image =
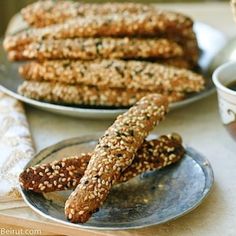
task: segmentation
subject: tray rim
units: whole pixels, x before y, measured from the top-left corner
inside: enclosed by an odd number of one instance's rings
[[[68,222],[58,219],[44,213],[30,203],[27,197],[27,192],[20,186],[19,190],[25,203],[34,211],[47,219],[51,220],[56,223],[62,224],[66,226],[72,227],[76,229],[83,229],[104,231],[108,230],[115,231],[122,230],[139,229],[157,225],[163,224],[176,219],[187,214],[197,208],[207,197],[211,191],[214,183],[214,175],[213,170],[209,161],[203,155],[193,148],[185,145],[186,154],[190,157],[199,165],[203,172],[205,177],[205,185],[204,190],[200,198],[190,207],[181,213],[173,217],[167,218],[157,223],[146,223],[146,224],[127,227],[105,227],[89,226],[81,224],[74,224],[68,221]],[[87,135],[66,139],[49,146],[43,149],[35,155],[33,159],[28,162],[24,169],[24,170],[31,165],[31,163],[37,164],[39,162],[33,163],[42,155],[48,156],[47,153],[51,153],[61,149],[69,144],[73,145],[79,142],[97,141],[99,136],[101,135],[95,134],[91,135]],[[193,159],[192,154],[194,157]]]

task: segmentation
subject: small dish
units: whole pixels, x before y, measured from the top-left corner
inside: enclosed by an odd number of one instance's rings
[[[43,194],[39,194],[21,189],[21,193],[26,203],[35,211],[46,218],[71,227],[101,230],[117,230],[141,228],[153,225],[164,223],[177,218],[191,211],[199,205],[208,194],[213,184],[213,171],[208,161],[200,154],[192,148],[187,147],[185,157],[178,163],[158,171],[147,172],[125,183],[114,186],[107,200],[103,206],[98,212],[94,214],[88,222],[84,224],[75,224],[68,222],[64,215],[64,203],[71,191],[58,192]],[[48,162],[84,152],[91,151],[97,143],[98,136],[87,136],[66,140],[45,149],[39,153],[30,161],[26,167]]]
[[[217,89],[218,99],[219,109],[222,122],[225,126],[235,141],[236,139],[236,91],[229,88],[227,86],[232,83],[236,83],[236,61],[232,61],[224,64],[217,68],[213,74],[213,81]]]

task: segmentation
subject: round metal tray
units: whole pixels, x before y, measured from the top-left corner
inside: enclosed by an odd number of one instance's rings
[[[72,191],[66,191],[43,194],[39,194],[21,189],[22,196],[26,202],[34,211],[47,218],[66,225],[73,227],[104,230],[116,230],[140,228],[163,223],[177,218],[191,211],[199,205],[208,194],[213,184],[213,171],[208,161],[200,154],[192,148],[186,147],[186,154],[182,160],[175,164],[158,171],[147,172],[130,180],[131,181],[114,186],[108,198],[102,208],[96,213],[91,218],[86,224],[75,224],[68,222],[64,215],[64,203]],[[58,160],[71,155],[78,155],[83,152],[91,151],[97,143],[98,136],[84,136],[63,141],[47,148],[38,153],[28,164],[26,168],[38,164],[50,162],[54,160]]]
[[[31,105],[38,108],[52,112],[61,114],[71,116],[95,119],[109,118],[113,118],[127,110],[123,109],[119,109],[111,108],[107,109],[103,108],[86,107],[86,108],[78,106],[67,106],[38,101],[25,97],[17,93],[18,86],[22,83],[22,79],[18,73],[18,69],[19,63],[11,63],[7,60],[6,55],[1,46],[0,49],[0,89],[6,93],[12,96],[21,101]],[[226,39],[224,35],[219,31],[205,24],[197,22],[194,26],[198,41],[201,52],[201,56],[199,61],[199,65],[203,74],[208,78],[206,84],[206,88],[201,92],[190,95],[183,101],[176,102],[170,105],[170,109],[175,109],[189,104],[205,97],[209,95],[214,89],[213,83],[212,83],[210,78],[211,74],[209,75],[208,67],[212,59],[217,53],[226,43]]]

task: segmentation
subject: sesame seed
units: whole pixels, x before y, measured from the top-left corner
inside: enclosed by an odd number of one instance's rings
[[[45,186],[43,186],[39,189],[42,191],[47,187]]]

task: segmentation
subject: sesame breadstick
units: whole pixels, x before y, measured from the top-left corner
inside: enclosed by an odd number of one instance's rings
[[[155,60],[155,62],[161,64],[174,67],[183,69],[187,69],[190,70],[195,68],[196,66],[196,65],[190,62],[184,58],[182,57],[177,57],[175,58],[159,59]]]
[[[139,101],[125,113],[117,117],[116,121],[109,127],[105,133],[100,139],[92,154],[91,158],[80,183],[72,193],[66,202],[65,207],[65,216],[72,222],[78,222],[83,223],[87,221],[95,211],[96,212],[106,199],[113,184],[120,178],[121,174],[132,162],[138,149],[142,144],[145,138],[155,125],[163,119],[167,110],[168,104],[167,100],[164,96],[157,94],[150,94]]]
[[[172,134],[160,136],[158,139],[149,141],[144,141],[141,147],[137,152],[135,158],[130,166],[126,168],[117,183],[125,182],[139,174],[149,171],[163,168],[176,162],[180,160],[184,155],[185,151],[182,145],[182,140],[181,136],[173,132]]]
[[[48,25],[60,23],[65,22],[66,20],[80,16],[97,15],[95,16],[110,14],[136,14],[153,11],[155,9],[151,6],[146,4],[128,3],[112,3],[96,4],[67,1],[57,1],[47,0],[45,1],[39,1],[29,5],[22,9],[21,13],[25,21],[30,25],[34,27],[44,27]]]
[[[8,54],[10,60],[20,60],[35,59],[39,60],[52,59],[79,59],[88,60],[100,58],[122,58],[126,59],[139,58],[167,58],[174,57],[183,56],[183,49],[179,45],[174,42],[170,40],[164,39],[150,39],[130,38],[124,37],[126,38],[81,38],[71,39],[49,40],[44,40],[41,42],[35,42],[28,45],[24,48],[20,50],[10,51]]]
[[[193,66],[195,66],[199,63],[198,62],[200,55],[200,50],[198,44],[197,37],[194,31],[191,31],[188,36],[188,39],[184,40],[176,38],[178,39],[174,40],[184,49],[184,56],[187,61],[191,62]]]
[[[48,25],[64,22],[69,19],[74,18],[77,16],[85,16],[94,15],[96,16],[110,14],[136,14],[148,13],[163,14],[163,10],[157,9],[153,6],[145,4],[123,3],[115,3],[93,4],[80,3],[76,2],[60,1],[53,1],[50,0],[42,2],[37,2],[28,6],[22,10],[22,14],[24,19],[31,25],[35,27],[44,27]],[[196,37],[192,31],[192,36],[187,36],[193,40],[186,40],[181,39],[177,41],[180,45],[186,48],[186,57],[191,60],[195,64],[191,66],[195,66],[197,62],[199,57],[199,52]],[[164,13],[168,14],[172,14],[176,17],[179,17],[180,13],[166,12]],[[188,17],[182,15],[183,19]]]
[[[83,38],[69,39],[47,40],[43,40],[30,43],[16,49],[8,51],[8,59],[12,61],[16,61],[34,59],[42,60],[49,59],[86,59],[84,60],[102,58],[119,58],[130,59],[134,58],[150,60],[157,58],[161,61],[162,60],[166,61],[170,60],[173,64],[180,59],[186,63],[176,63],[178,66],[186,68],[191,68],[197,65],[199,57],[199,50],[196,38],[190,40],[182,41],[177,40],[176,42],[168,39],[158,38],[154,39],[150,38],[143,39],[139,38],[107,38]]]
[[[44,82],[32,81],[24,81],[22,85],[19,86],[18,91],[22,95],[36,100],[40,100],[53,103],[60,104],[80,105],[91,106],[119,107],[129,107],[138,101],[138,100],[147,95],[150,94],[150,91],[141,90],[139,91],[135,90],[119,89],[100,89],[96,86],[76,85],[69,85],[61,83]],[[174,102],[182,100],[186,95],[180,92],[170,91],[163,91],[162,94],[167,96],[168,102]]]
[[[200,50],[198,44],[197,37],[196,39],[196,35],[192,30],[191,34],[190,32],[187,39],[185,39],[172,36],[172,41],[176,42],[183,50],[183,54],[185,54],[180,58],[184,58],[192,67],[197,66],[200,55]],[[178,59],[178,57],[173,57],[171,58],[167,58],[170,59]]]
[[[19,179],[22,187],[27,190],[31,190],[35,192],[41,193],[72,189],[74,189],[79,184],[80,180],[83,175],[92,154],[90,153],[89,153],[71,157],[49,163],[27,168],[24,172],[22,172]],[[184,156],[184,149],[182,145],[180,136],[176,134],[172,134],[168,135],[162,135],[157,139],[149,141],[145,141],[136,153],[135,158],[131,165],[125,170],[117,181],[117,183],[124,182],[144,172],[159,169],[176,162]]]
[[[31,62],[20,67],[19,72],[26,80],[61,82],[69,84],[81,84],[91,86],[95,86],[101,89],[116,88],[122,88],[134,90],[144,90],[156,92],[170,91],[183,92],[196,92],[201,91],[204,87],[204,77],[186,69],[181,69],[155,63],[140,61],[105,60],[87,61],[54,60],[50,61],[36,62]]]
[[[117,15],[107,15],[99,17],[93,16],[83,17],[85,18],[80,17],[70,20],[65,23],[54,25],[39,29],[29,29],[18,33],[14,35],[7,35],[3,44],[7,51],[18,48],[30,43],[46,39],[63,39],[81,37],[107,37],[111,36],[115,37],[132,36],[130,37],[149,36],[167,38],[171,39],[174,38],[180,38],[181,40],[185,40],[192,36],[192,26],[193,22],[188,18],[178,15],[170,13],[161,12],[160,14],[152,14],[150,13],[134,15]]]

